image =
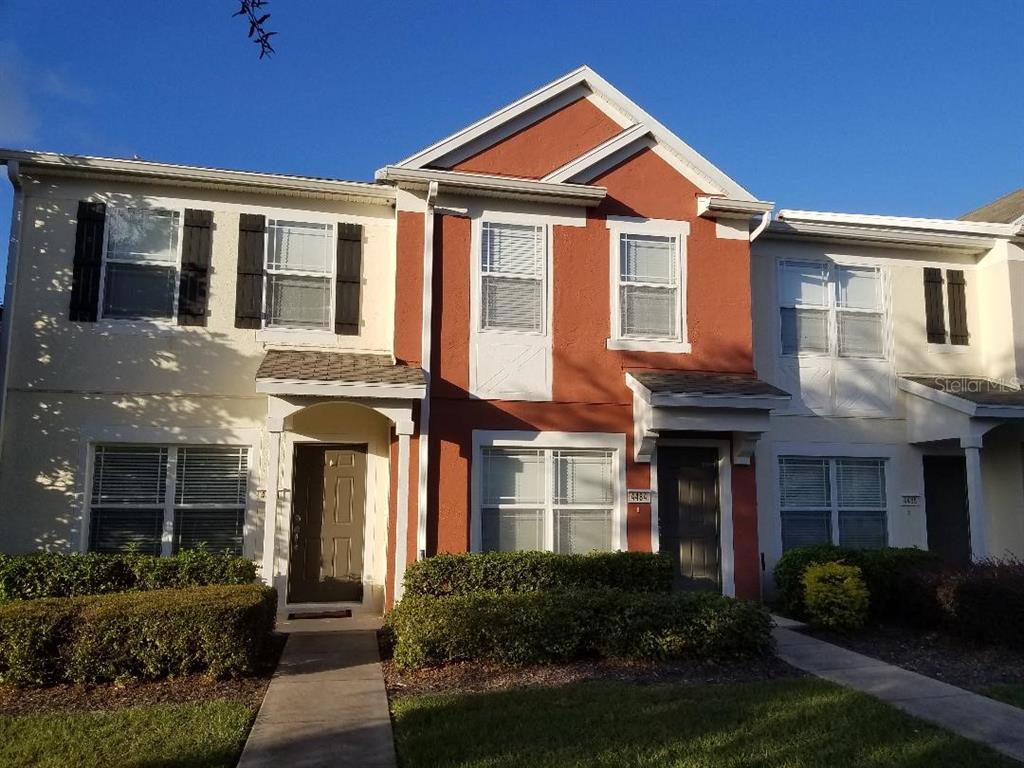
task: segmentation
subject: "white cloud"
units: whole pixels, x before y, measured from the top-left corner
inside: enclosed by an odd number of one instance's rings
[[[35,137],[39,120],[29,101],[27,88],[24,77],[24,63],[13,43],[0,42],[0,145],[21,144],[32,141]]]
[[[89,104],[93,97],[89,90],[79,86],[57,71],[49,70],[35,70],[26,60],[14,42],[0,40],[0,146],[25,145],[37,139],[41,120],[37,112],[38,98],[78,104]]]

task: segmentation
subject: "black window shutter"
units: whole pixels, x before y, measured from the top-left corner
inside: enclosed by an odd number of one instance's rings
[[[928,343],[945,343],[946,338],[943,297],[943,280],[941,270],[937,268],[924,268],[924,291],[927,337]]]
[[[239,222],[239,236],[237,270],[235,327],[258,329],[262,326],[262,315],[264,260],[266,221],[265,216],[253,214],[241,214]]]
[[[956,345],[967,345],[969,336],[967,322],[965,277],[963,270],[947,270],[946,274],[947,280],[947,291],[949,311],[950,343]]]
[[[72,321],[96,322],[97,318],[101,275],[106,206],[102,203],[80,201],[78,205],[76,238],[73,262],[71,298],[68,318]]]
[[[185,326],[205,326],[208,302],[209,276],[211,263],[212,231],[213,215],[211,211],[186,209],[184,217],[182,252],[182,265],[179,285],[178,324]]]
[[[339,223],[338,229],[335,310],[335,333],[343,335],[358,335],[359,331],[363,229],[362,225]]]

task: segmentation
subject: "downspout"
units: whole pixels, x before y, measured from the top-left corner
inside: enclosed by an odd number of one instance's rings
[[[18,271],[24,207],[24,192],[21,179],[19,161],[9,159],[6,163],[8,177],[15,192],[11,220],[2,322],[0,326],[0,455],[2,455],[8,382],[12,335],[11,330],[14,314],[15,289]]]
[[[434,249],[434,205],[438,192],[438,182],[432,180],[428,186],[424,227],[422,319],[421,365],[424,371],[426,381],[425,394],[421,404],[420,417],[418,470],[417,523],[416,551],[418,560],[426,558],[427,536],[427,497],[430,409],[431,397],[432,321],[432,292]]]
[[[765,211],[761,217],[761,221],[757,227],[750,233],[749,241],[752,243],[766,230],[770,223],[771,219],[771,211]]]

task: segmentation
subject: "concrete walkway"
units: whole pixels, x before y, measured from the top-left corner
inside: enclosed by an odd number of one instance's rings
[[[908,713],[988,746],[1024,763],[1024,710],[994,700],[814,638],[787,627],[798,626],[796,622],[784,622],[777,618],[779,625],[774,631],[778,656],[789,664],[814,675],[868,694],[899,708]]]
[[[378,651],[376,631],[380,626],[380,619],[356,617],[339,619],[306,619],[279,623],[279,629],[289,635],[279,666],[273,677],[239,762],[239,768],[311,768],[325,766],[344,766],[348,768],[396,768],[396,759],[388,704]]]

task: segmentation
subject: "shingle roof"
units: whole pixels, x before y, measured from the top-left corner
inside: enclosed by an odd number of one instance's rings
[[[726,373],[711,373],[686,371],[632,370],[628,372],[652,393],[667,394],[716,395],[762,397],[768,396],[789,397],[788,393],[751,375]]]
[[[383,355],[345,353],[321,351],[269,350],[256,373],[256,379],[271,379],[406,385],[421,385],[425,383],[424,373],[420,368],[392,362],[390,357]]]
[[[961,220],[978,222],[1001,223],[1012,223],[1024,216],[1024,188],[1020,188],[961,216]]]
[[[1024,390],[1009,385],[1005,383],[983,377],[935,375],[936,376],[902,376],[903,379],[949,394],[967,401],[981,405],[1008,406],[1024,406]]]

